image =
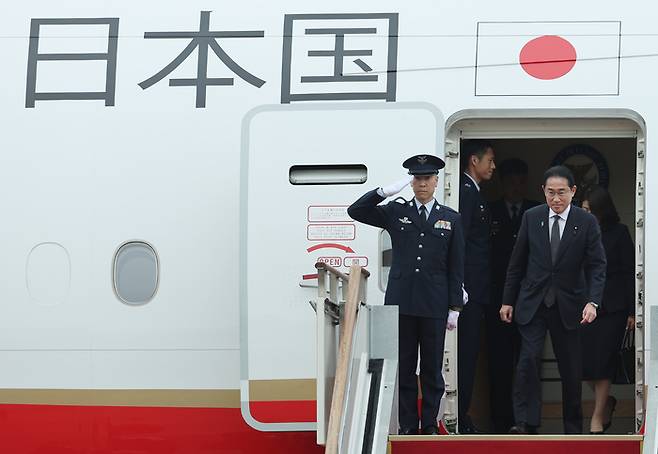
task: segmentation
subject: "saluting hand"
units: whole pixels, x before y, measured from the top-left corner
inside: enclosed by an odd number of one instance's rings
[[[513,318],[513,310],[514,310],[513,306],[509,305],[502,305],[500,310],[499,312],[501,321],[508,323],[511,323]]]
[[[397,181],[386,186],[381,187],[381,192],[384,197],[389,197],[394,195],[398,193],[403,190],[406,186],[410,184],[413,179],[413,175],[406,175],[405,177]]]
[[[582,319],[580,323],[582,324],[586,324],[591,323],[596,319],[597,313],[596,307],[592,304],[587,303],[584,308],[582,314]]]

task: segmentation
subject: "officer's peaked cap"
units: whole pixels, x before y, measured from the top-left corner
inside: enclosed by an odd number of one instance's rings
[[[433,175],[438,174],[439,170],[445,167],[445,162],[441,159],[433,155],[417,155],[409,158],[402,163],[403,167],[408,169],[408,173],[411,175]]]

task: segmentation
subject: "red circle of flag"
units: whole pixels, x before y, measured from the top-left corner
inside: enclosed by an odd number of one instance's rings
[[[545,80],[550,80],[559,78],[565,75],[574,67],[577,57],[576,51],[573,45],[568,41],[561,37],[553,35],[545,35],[531,40],[524,45],[519,54],[519,62],[526,73],[535,78]]]

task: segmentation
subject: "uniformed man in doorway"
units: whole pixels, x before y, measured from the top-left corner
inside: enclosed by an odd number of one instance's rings
[[[418,434],[419,422],[422,434],[438,434],[437,415],[445,386],[442,374],[445,328],[454,329],[463,303],[462,289],[464,258],[464,244],[460,215],[453,210],[438,203],[433,196],[438,183],[438,171],[446,165],[440,158],[430,155],[418,155],[405,160],[403,165],[411,176],[392,184],[366,193],[348,208],[349,215],[355,220],[387,230],[392,239],[392,261],[384,303],[399,306],[399,415],[400,433],[407,435]],[[378,205],[385,199],[398,193],[410,183],[416,197],[409,201],[399,198],[384,205]],[[418,393],[417,366],[420,345],[420,380],[422,395],[421,415],[419,419],[417,403]]]
[[[495,433],[507,433],[514,422],[512,403],[512,388],[515,365],[520,349],[520,337],[515,324],[509,324],[500,320],[499,312],[501,307],[507,269],[512,252],[521,223],[521,219],[524,212],[540,203],[527,199],[528,179],[528,164],[522,160],[517,158],[511,158],[502,162],[497,168],[504,196],[489,205],[491,218],[491,301],[485,310],[485,327],[488,363],[490,406],[491,419]]]
[[[461,149],[462,165],[464,172],[461,178],[459,209],[463,223],[465,243],[465,255],[464,284],[469,300],[462,313],[458,336],[458,431],[462,434],[471,434],[480,432],[473,424],[469,415],[477,360],[480,343],[480,330],[485,306],[489,303],[490,259],[489,247],[490,235],[490,218],[487,204],[480,192],[480,184],[491,179],[495,168],[493,147],[489,141],[476,139],[463,141]]]

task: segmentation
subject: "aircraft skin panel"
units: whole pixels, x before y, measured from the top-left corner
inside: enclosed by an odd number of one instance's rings
[[[136,452],[147,454],[159,454],[163,452],[198,454],[207,454],[220,452],[279,453],[303,454],[324,452],[324,448],[315,444],[315,432],[264,433],[250,428],[242,419],[239,408],[165,408],[151,407],[0,405],[0,410],[4,415],[0,448],[3,452],[22,453],[32,453],[45,452],[57,454]],[[278,408],[279,417],[285,413],[285,408]]]
[[[275,2],[252,0],[226,6],[200,1],[28,1],[13,4],[0,14],[0,80],[0,192],[2,199],[0,270],[0,376],[1,452],[52,452],[212,452],[231,447],[238,452],[317,452],[314,433],[261,433],[246,425],[237,400],[222,404],[201,397],[194,401],[199,408],[181,408],[175,399],[140,400],[105,397],[98,401],[40,400],[31,391],[135,391],[238,391],[244,381],[314,381],[313,311],[308,304],[315,290],[299,286],[317,259],[363,261],[372,273],[369,302],[381,300],[378,230],[331,217],[366,191],[402,178],[401,158],[423,150],[443,156],[445,119],[462,112],[492,109],[634,111],[646,122],[647,141],[644,229],[655,232],[656,164],[650,141],[653,125],[657,124],[655,5],[648,0],[604,0],[593,3],[568,0],[507,6],[478,0],[461,3],[431,0],[362,2],[356,10],[353,1],[338,0],[317,9],[302,0]],[[128,305],[116,295],[114,260],[120,247],[130,241],[145,241],[156,252],[159,275],[151,301]],[[580,60],[555,83],[532,76],[519,65],[520,51],[536,29],[550,35],[556,23]],[[313,395],[281,396],[267,384],[258,393],[250,389],[250,416],[261,423],[311,422]],[[365,164],[369,173],[365,184],[292,187],[287,177],[292,164]],[[646,234],[644,294],[645,309],[656,304],[658,243]],[[355,115],[349,122],[330,119],[365,106],[374,106],[371,117]],[[246,149],[259,179],[246,183],[243,155]],[[359,31],[342,40],[326,31],[332,27]],[[651,320],[644,319],[645,345],[651,345]],[[332,54],[342,42],[349,52],[334,60]],[[240,240],[249,237],[251,247],[243,258]],[[579,36],[578,24],[586,24],[592,36]],[[248,226],[240,224],[243,211],[249,214]],[[272,287],[274,272],[283,280]]]

